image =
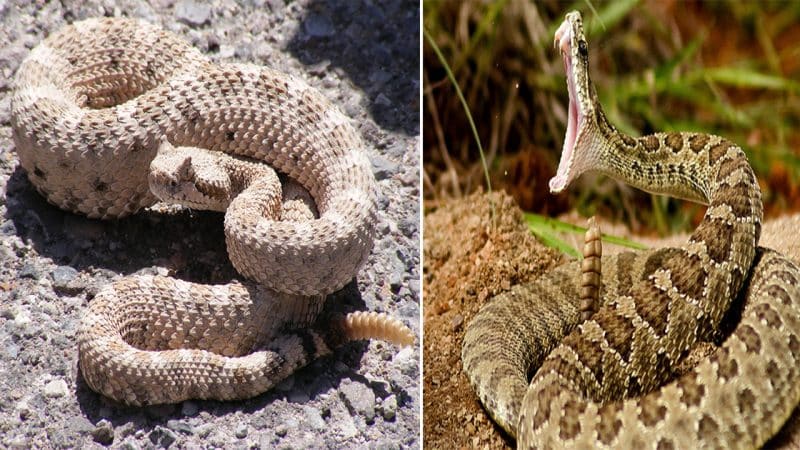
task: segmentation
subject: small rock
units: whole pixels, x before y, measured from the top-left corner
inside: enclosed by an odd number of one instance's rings
[[[13,235],[17,234],[16,226],[14,224],[11,220],[5,220],[0,227],[0,233],[7,235]]]
[[[21,400],[23,401],[18,402],[16,406],[19,416],[21,420],[25,420],[31,416],[32,410],[30,406],[26,400]]]
[[[114,439],[114,430],[110,422],[105,419],[101,419],[96,425],[94,429],[91,434],[94,441],[102,445],[108,446],[112,444]]]
[[[410,289],[415,296],[419,298],[420,286],[420,280],[417,278],[413,278],[411,279],[410,279],[408,284]]]
[[[370,387],[379,397],[383,398],[388,396],[392,392],[392,388],[390,383],[386,380],[378,378],[369,379]]]
[[[287,435],[288,431],[288,427],[284,424],[280,424],[275,428],[275,432],[277,436],[284,437]]]
[[[135,442],[130,440],[125,440],[120,447],[123,450],[140,450],[141,447]]]
[[[403,186],[406,186],[412,188],[412,191],[415,195],[418,191],[419,187],[419,176],[418,172],[413,171],[407,171],[400,176],[399,178]]]
[[[211,14],[211,6],[204,2],[197,2],[193,0],[181,0],[175,7],[175,14],[179,20],[191,26],[199,26],[204,24],[210,20]]]
[[[399,450],[402,448],[397,442],[391,441],[384,441],[378,443],[371,446],[371,450]]]
[[[177,435],[169,429],[164,428],[160,426],[156,426],[156,428],[149,433],[148,438],[154,445],[166,448],[173,444],[177,439]]]
[[[84,288],[84,284],[80,282],[77,270],[69,266],[59,266],[52,272],[53,286],[56,291],[71,294],[75,294],[79,292]]]
[[[238,439],[242,439],[246,437],[248,433],[248,428],[246,424],[242,423],[240,423],[236,428],[234,434]]]
[[[346,405],[351,412],[357,413],[365,418],[368,423],[374,419],[375,413],[375,393],[367,386],[358,382],[351,382],[347,383],[343,383],[340,389],[341,395]]]
[[[382,405],[382,414],[385,420],[390,421],[395,420],[398,405],[397,402],[397,397],[393,394],[383,400]]]
[[[406,318],[410,321],[415,322],[419,319],[419,307],[417,303],[411,302],[397,310],[398,314],[401,318]]]
[[[67,384],[64,380],[60,379],[56,379],[47,383],[44,387],[43,394],[44,392],[45,397],[51,398],[55,398],[62,397],[68,394],[68,388]]]
[[[407,287],[403,286],[401,286],[397,293],[397,297],[399,298],[403,298],[410,297],[411,292],[410,291]]]
[[[248,447],[250,448],[257,448],[264,449],[273,448],[277,448],[277,444],[281,438],[273,436],[269,434],[261,434],[257,443]]]
[[[400,287],[402,285],[404,272],[401,268],[400,270],[399,267],[404,267],[401,261],[400,264],[392,264],[392,271],[389,273],[388,278],[389,284],[393,290],[397,291]]]
[[[258,431],[273,427],[274,423],[270,419],[270,418],[265,415],[255,415],[250,418],[249,424],[253,429]]]
[[[314,13],[312,13],[306,16],[303,26],[307,34],[312,37],[329,37],[334,35],[335,31],[334,27],[330,20],[327,16]]]
[[[16,311],[9,307],[5,307],[7,308],[0,309],[0,318],[7,319],[5,320],[11,321],[15,320],[16,315]]]
[[[41,308],[42,312],[49,316],[54,316],[59,313],[58,307],[55,305],[51,303],[45,303],[45,304],[41,306]]]
[[[22,435],[23,436],[18,436],[13,438],[7,442],[9,449],[18,450],[27,449],[31,448],[31,443],[26,436]]]
[[[78,275],[78,271],[70,266],[57,266],[53,271],[51,275],[55,286],[63,286],[74,280]]]
[[[393,358],[393,365],[401,370],[399,371],[407,376],[414,378],[418,375],[418,361],[414,354],[414,350],[413,347],[405,347],[396,353]]]
[[[380,210],[385,210],[388,208],[390,201],[388,197],[389,196],[383,195],[380,191],[376,200],[377,203]]]
[[[206,423],[196,427],[194,430],[199,437],[203,439],[205,439],[208,437],[215,427],[214,424],[210,423]]]
[[[415,264],[415,257],[411,253],[404,248],[405,247],[399,246],[396,251],[398,258],[407,265],[410,266]]]
[[[464,319],[462,315],[461,314],[457,314],[452,318],[451,323],[451,327],[453,331],[455,331],[459,330],[464,321]]]
[[[343,415],[341,418],[331,425],[331,428],[338,430],[338,434],[342,437],[343,440],[347,440],[352,438],[358,435],[359,431],[354,420],[351,416],[347,415]]]
[[[343,104],[343,110],[346,115],[351,118],[357,117],[361,112],[360,106],[357,101],[349,101]],[[7,233],[10,234],[12,233]]]
[[[307,406],[304,406],[303,409],[305,415],[306,421],[311,428],[315,430],[320,431],[325,430],[327,426],[320,412],[315,408]]]
[[[399,222],[399,228],[403,235],[410,238],[417,232],[418,228],[418,220],[415,218],[411,219],[404,219]]]
[[[95,425],[90,422],[87,417],[81,416],[75,416],[75,417],[68,419],[67,426],[68,429],[72,435],[87,435],[92,433],[95,429]]]
[[[396,251],[391,251],[387,248],[387,257],[388,259],[385,266],[389,271],[388,278],[389,284],[395,292],[402,285],[403,280],[407,273],[406,266],[402,259],[404,255],[400,252]],[[392,242],[391,246],[395,246]]]
[[[373,168],[373,173],[375,177],[378,181],[386,179],[390,177],[397,172],[398,165],[392,161],[379,155],[369,157]]]
[[[194,428],[189,424],[183,421],[179,420],[172,419],[167,421],[166,425],[169,429],[189,435],[194,434]]]
[[[321,406],[319,411],[322,418],[328,420],[332,415],[330,406],[324,404]]]
[[[389,145],[386,150],[386,153],[390,156],[396,159],[402,160],[406,153],[412,151],[416,151],[416,149],[408,146],[402,141],[399,141]]]
[[[222,59],[227,59],[232,58],[235,54],[235,49],[233,46],[229,45],[221,45],[219,48],[219,57]]]
[[[18,272],[17,276],[20,278],[28,278],[36,280],[40,279],[40,274],[38,268],[31,263],[27,263],[22,266]]]
[[[73,448],[77,447],[78,437],[64,428],[60,428],[52,427],[47,430],[48,437],[51,445],[57,448]]]
[[[24,394],[21,387],[16,387],[7,391],[3,391],[0,397],[0,405],[5,408],[7,405],[6,400],[16,401],[21,399]]]

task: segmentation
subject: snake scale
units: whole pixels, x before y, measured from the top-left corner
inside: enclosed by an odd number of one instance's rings
[[[246,64],[216,64],[176,36],[143,21],[118,17],[79,21],[49,36],[29,53],[16,74],[11,106],[13,135],[20,161],[34,187],[55,206],[93,218],[122,218],[156,202],[156,196],[195,208],[224,210],[227,250],[235,269],[251,281],[209,286],[158,276],[126,277],[102,289],[92,300],[78,331],[79,366],[89,387],[123,403],[136,405],[178,402],[190,398],[230,400],[256,396],[317,357],[350,340],[375,337],[402,344],[414,342],[409,328],[383,314],[357,312],[327,321],[317,320],[326,296],[350,283],[371,252],[375,232],[377,188],[364,146],[349,120],[320,93],[298,78],[263,67]],[[266,164],[303,186],[316,203],[299,214],[281,215],[281,207],[298,200],[282,195],[278,177]]]
[[[491,300],[467,327],[462,352],[463,367],[479,398],[495,421],[517,440],[517,448],[639,448],[644,449],[757,448],[781,428],[800,398],[800,267],[772,250],[757,247],[762,217],[761,191],[742,149],[721,137],[696,133],[664,133],[635,138],[621,133],[606,120],[588,73],[588,49],[579,12],[571,12],[556,33],[555,42],[563,56],[569,94],[568,126],[560,163],[549,189],[558,193],[581,174],[590,171],[606,174],[648,191],[662,193],[707,204],[706,215],[684,246],[602,257],[600,309],[582,322],[580,263],[563,265],[531,284],[517,286]],[[703,343],[721,344],[714,352],[686,371],[677,370],[684,358]]]

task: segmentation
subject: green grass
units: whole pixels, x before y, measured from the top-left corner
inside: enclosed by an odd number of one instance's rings
[[[524,216],[532,233],[538,237],[541,242],[562,252],[577,259],[582,259],[582,253],[562,240],[557,237],[557,233],[573,233],[583,235],[587,232],[587,228],[575,225],[545,216],[531,213],[525,213]],[[626,247],[638,250],[642,250],[647,249],[647,246],[629,239],[601,233],[601,241]]]
[[[639,135],[655,131],[698,131],[722,135],[742,146],[760,179],[765,179],[776,164],[784,166],[792,182],[800,182],[800,155],[790,147],[800,141],[800,72],[787,72],[785,61],[800,55],[786,44],[785,32],[800,23],[800,3],[724,2],[678,5],[673,19],[639,1],[629,0],[592,4],[586,0],[578,0],[556,12],[552,4],[506,1],[424,1],[423,7],[426,41],[424,63],[426,95],[434,98],[445,147],[454,163],[448,169],[459,176],[465,193],[474,190],[478,182],[473,175],[482,172],[483,185],[505,182],[501,161],[527,147],[552,150],[550,164],[556,166],[566,123],[563,112],[567,96],[560,56],[552,50],[553,34],[568,10],[581,9],[589,39],[592,77],[609,120],[626,133]],[[689,229],[699,208],[676,200],[636,192],[602,177],[588,189],[571,189],[569,206],[584,215],[600,214],[638,229],[648,229],[663,234]],[[435,188],[438,169],[444,164],[431,149],[437,138],[429,130],[429,112],[426,103],[424,154],[425,174]],[[742,55],[715,62],[716,51],[731,36],[741,36],[742,44],[731,50]],[[699,26],[676,34],[674,23],[696,14]],[[552,229],[536,227],[532,232],[556,246]],[[780,204],[783,193],[765,191],[765,200]],[[546,179],[532,178],[529,189],[546,189]],[[534,204],[530,208],[553,211],[548,205]],[[438,194],[426,188],[425,198]],[[719,34],[722,26],[727,27],[728,35]]]

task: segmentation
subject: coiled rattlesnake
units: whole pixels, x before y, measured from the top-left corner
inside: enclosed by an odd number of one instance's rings
[[[384,314],[357,313],[310,327],[320,311],[325,297],[351,281],[371,251],[374,233],[376,185],[360,139],[347,118],[321,95],[298,79],[257,65],[215,64],[179,38],[145,22],[129,19],[88,19],[63,28],[33,49],[17,71],[12,102],[13,135],[20,161],[34,187],[52,203],[64,209],[96,218],[122,218],[156,202],[147,180],[161,196],[196,208],[226,210],[225,229],[229,258],[240,273],[256,282],[209,287],[164,277],[128,277],[105,288],[92,301],[78,331],[80,370],[90,387],[114,399],[134,405],[177,402],[188,398],[235,399],[258,395],[301,366],[347,340],[376,337],[407,344],[414,340],[409,329]],[[281,221],[281,189],[266,162],[306,188],[317,206]],[[189,203],[187,193],[206,193],[200,203]],[[209,173],[205,169],[215,165],[226,170]],[[228,180],[227,188],[219,183],[219,176]]]
[[[741,149],[720,137],[694,133],[669,133],[633,138],[620,133],[605,119],[588,73],[588,50],[579,13],[572,12],[555,34],[564,59],[570,100],[567,133],[557,174],[550,182],[551,191],[558,192],[587,170],[605,173],[652,192],[663,193],[708,204],[706,215],[685,246],[638,253],[628,253],[602,258],[601,309],[581,324],[579,263],[560,267],[531,285],[517,286],[492,300],[467,327],[462,354],[464,368],[481,401],[498,424],[515,437],[519,448],[753,448],[761,445],[780,428],[800,398],[800,269],[790,260],[774,252],[757,247],[762,217],[761,195],[756,179]],[[688,353],[699,344],[725,340],[711,356],[666,385]],[[727,326],[736,326],[726,338]]]

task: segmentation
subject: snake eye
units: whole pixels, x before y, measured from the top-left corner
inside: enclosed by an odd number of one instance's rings
[[[584,57],[588,56],[588,52],[587,45],[586,41],[582,40],[581,39],[578,43],[578,50],[580,55]]]

